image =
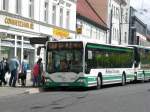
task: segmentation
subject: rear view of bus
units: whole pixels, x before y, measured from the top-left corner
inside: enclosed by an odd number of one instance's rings
[[[83,51],[84,53],[83,47],[83,43],[81,42],[64,42],[58,41],[60,42],[47,42],[46,55],[46,76],[45,88],[54,87],[70,86],[75,87],[84,87],[85,85],[84,81],[82,80],[83,72]]]

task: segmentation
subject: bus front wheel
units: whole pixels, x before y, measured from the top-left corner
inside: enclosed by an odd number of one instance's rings
[[[101,77],[98,76],[97,79],[97,84],[96,88],[99,89],[102,87],[102,82]]]

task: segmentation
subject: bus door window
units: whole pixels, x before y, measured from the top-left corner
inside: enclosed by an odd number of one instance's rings
[[[63,72],[67,72],[68,68],[67,70],[68,67],[67,62],[64,58],[64,60],[61,60],[60,63],[60,70]]]
[[[54,60],[55,66],[54,64],[55,67],[53,68],[57,71],[61,70],[60,69],[60,56],[55,54]]]
[[[74,52],[73,50],[73,59],[71,60],[71,64],[70,69],[75,72],[81,72],[82,70],[82,52],[80,51],[75,50]]]
[[[52,60],[52,52],[49,52],[48,55],[48,59],[47,68],[48,72],[52,72],[53,71]]]

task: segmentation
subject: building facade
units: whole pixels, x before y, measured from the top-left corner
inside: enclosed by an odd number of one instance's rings
[[[108,21],[107,21],[109,29],[110,29],[108,33],[108,43],[111,44],[116,44],[116,45],[118,44],[127,45],[128,43],[129,26],[129,14],[130,0],[109,0],[108,7]]]
[[[132,7],[130,7],[130,20],[129,24],[130,22],[129,27],[130,25],[129,29],[129,33],[130,31],[129,36],[129,44],[134,45],[136,45],[149,46],[150,44],[149,40],[148,42],[149,38],[149,32],[147,28],[147,25],[139,19],[136,15],[136,10]]]
[[[78,0],[77,3],[77,34],[76,38],[79,39],[90,39],[98,41],[102,43],[106,43],[107,39],[107,29],[108,31],[107,24],[107,3],[108,5],[107,0],[100,1],[98,0]],[[103,10],[100,9],[103,7]],[[103,12],[101,15],[100,12]]]
[[[36,50],[35,48],[39,45],[31,45],[29,41],[30,37],[44,37],[49,36],[51,40],[52,39],[58,39],[56,40],[67,38],[75,38],[76,24],[76,0],[0,0],[0,53],[0,60],[4,57],[8,58],[9,59],[15,56],[18,56],[19,60],[22,61],[24,57],[24,55],[28,55],[29,66],[30,64],[32,68],[33,63],[37,60],[38,57],[36,55]],[[43,57],[43,55],[40,56]]]

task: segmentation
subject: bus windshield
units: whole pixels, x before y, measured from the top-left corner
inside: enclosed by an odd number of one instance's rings
[[[47,55],[46,68],[48,73],[63,72],[73,72],[78,73],[83,71],[82,65],[83,61],[82,56],[83,52],[83,48],[82,46],[78,47],[80,46],[78,45],[82,43],[76,43],[76,45],[68,43],[70,44],[66,45],[66,43],[61,43],[55,42],[57,43],[49,43],[52,44],[48,46],[47,51]],[[53,46],[54,44],[55,46],[55,47]],[[61,47],[58,46],[62,45],[61,46]]]

